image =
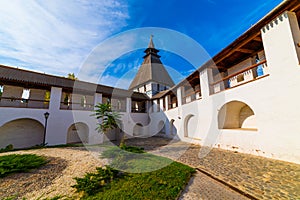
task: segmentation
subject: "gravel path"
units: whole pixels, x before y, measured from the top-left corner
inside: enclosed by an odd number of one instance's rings
[[[52,148],[32,150],[3,153],[0,155],[15,154],[26,154],[31,153],[48,157],[50,162],[46,165],[38,169],[30,171],[29,173],[20,173],[11,175],[0,180],[0,199],[7,197],[15,196],[22,200],[23,196],[27,199],[36,199],[41,198],[41,199],[54,197],[58,195],[65,195],[69,197],[75,195],[75,189],[71,187],[75,182],[74,177],[82,177],[85,173],[94,171],[96,167],[104,166],[104,161],[99,161],[101,160],[96,158],[99,157],[99,153],[87,151],[83,148],[77,148]]]
[[[145,148],[145,150],[158,155],[162,155],[197,168],[202,169],[217,178],[259,199],[300,199],[300,165],[246,154],[236,153],[219,149],[213,149],[203,158],[197,157],[202,147],[181,142],[171,142],[167,139],[157,138],[149,138],[145,139],[135,139],[126,141],[127,145],[140,146]],[[75,191],[71,186],[75,184],[74,177],[81,177],[87,172],[94,171],[96,167],[104,166],[108,161],[99,159],[99,153],[104,149],[100,147],[92,147],[87,152],[85,148],[52,148],[33,150],[2,153],[0,155],[32,153],[48,157],[50,163],[38,169],[33,170],[29,173],[24,173],[11,175],[0,180],[0,199],[17,194],[18,199],[25,197],[28,199],[42,199],[54,197],[58,195],[66,195],[74,199]],[[197,172],[197,174],[192,178],[180,199],[242,199],[241,196],[227,187],[201,173]]]

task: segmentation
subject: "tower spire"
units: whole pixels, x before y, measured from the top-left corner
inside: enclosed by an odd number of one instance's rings
[[[163,65],[158,54],[159,50],[154,47],[153,39],[153,35],[150,35],[150,39],[149,44],[147,48],[144,52],[145,52],[144,60],[137,73],[135,77],[131,83],[129,87],[130,90],[141,92],[144,92],[150,97],[161,91],[171,87],[175,84],[174,83],[172,79]]]
[[[143,57],[145,58],[151,54],[155,56],[156,57],[160,58],[160,57],[157,53],[160,51],[156,49],[155,48],[153,40],[153,36],[154,37],[151,33],[150,38],[150,40],[148,46],[148,47],[144,52],[147,54]]]
[[[150,37],[150,41],[148,47],[149,48],[153,48],[154,50],[155,46],[154,48],[153,37],[154,37],[151,33]]]

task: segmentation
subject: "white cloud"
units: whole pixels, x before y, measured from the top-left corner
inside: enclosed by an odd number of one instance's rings
[[[22,64],[26,68],[58,75],[66,75],[71,72],[77,73],[88,54],[98,43],[113,33],[119,30],[126,25],[126,21],[128,17],[127,5],[117,0],[87,1],[54,0],[48,1],[32,1],[12,0],[10,1],[0,1],[0,63],[14,66]]]

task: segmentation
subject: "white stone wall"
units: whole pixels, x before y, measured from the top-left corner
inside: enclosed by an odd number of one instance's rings
[[[7,137],[7,133],[4,137],[3,131],[6,132],[6,124],[14,120],[22,119],[26,119],[33,120],[39,122],[43,127],[45,123],[44,113],[49,112],[50,114],[48,120],[47,130],[46,135],[46,142],[48,145],[67,144],[68,131],[71,126],[75,123],[81,123],[87,126],[89,131],[88,134],[88,138],[85,139],[88,144],[95,144],[102,143],[104,138],[102,134],[96,131],[97,124],[97,120],[92,116],[93,112],[85,110],[68,110],[60,109],[60,103],[62,99],[62,88],[52,87],[50,101],[48,109],[15,108],[7,107],[0,107],[0,140],[5,141]],[[127,111],[122,113],[122,120],[124,123],[125,130],[131,131],[136,123],[140,123],[144,125],[150,122],[147,113],[138,113],[130,114],[131,99],[127,97],[127,101],[126,105],[128,106]],[[95,100],[94,104],[102,101],[102,95],[97,93],[96,93],[94,98]],[[18,145],[15,147],[29,147],[32,142],[24,140],[28,145]],[[24,134],[30,136],[32,130],[27,127]],[[11,134],[12,138],[16,138],[17,141],[20,136]],[[7,142],[1,142],[2,147],[0,148],[5,147]]]
[[[286,12],[271,23],[262,29],[262,35],[270,76],[209,96],[209,88],[207,83],[211,77],[211,69],[206,69],[200,72],[202,99],[183,105],[178,108],[164,112],[169,123],[174,120],[174,125],[178,135],[183,141],[198,143],[204,146],[215,147],[247,153],[298,163],[300,163],[300,128],[299,124],[300,118],[300,108],[298,91],[300,86],[300,76],[299,53],[300,49],[297,45],[300,39],[300,35],[299,26],[294,13]],[[255,129],[251,129],[218,129],[218,114],[223,105],[233,101],[239,101],[248,105],[253,111],[255,116],[247,118],[248,127]],[[239,67],[246,65],[251,64],[250,59],[245,63],[241,63]],[[166,128],[167,134],[170,134],[170,129]],[[232,73],[239,69],[236,68]]]

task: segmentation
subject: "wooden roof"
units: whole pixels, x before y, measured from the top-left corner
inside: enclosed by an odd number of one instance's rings
[[[160,51],[156,49],[155,50],[153,42],[151,36],[148,48],[145,51],[146,55],[144,56],[144,60],[135,77],[131,83],[129,87],[130,90],[141,86],[147,83],[152,81],[163,85],[171,87],[175,85],[172,79],[166,70],[162,63],[158,54],[156,54]]]
[[[31,88],[40,88],[49,89],[52,87],[59,87],[65,90],[74,91],[85,93],[89,93],[93,94],[95,92],[110,96],[126,97],[130,97],[138,99],[148,99],[148,97],[144,94],[139,93],[135,92],[131,92],[127,90],[91,83],[78,80],[74,80],[63,77],[40,73],[27,70],[10,67],[8,66],[0,65],[0,84],[14,85],[19,86]]]
[[[292,11],[298,13],[298,18],[299,20],[300,5],[299,0],[285,0],[268,14],[249,29],[243,34],[224,49],[213,57],[212,61],[213,60],[219,70],[223,71],[253,55],[253,53],[263,50],[263,46],[260,29],[270,22],[279,15],[286,11]],[[211,67],[209,62],[199,68],[206,67]]]
[[[188,82],[199,75],[199,72],[208,67],[218,69],[219,72],[223,72],[227,70],[227,69],[252,56],[257,52],[263,49],[263,45],[260,31],[263,27],[274,19],[278,16],[286,11],[291,11],[296,13],[299,23],[300,21],[300,4],[299,0],[285,0],[275,8],[268,14],[249,29],[229,45],[204,64],[179,83],[163,93],[159,93],[152,98],[160,98],[169,93]]]

